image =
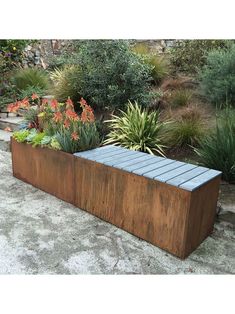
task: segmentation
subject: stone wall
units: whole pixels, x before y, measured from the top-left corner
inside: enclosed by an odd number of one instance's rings
[[[41,67],[45,69],[48,67],[50,58],[56,55],[60,55],[64,50],[72,49],[72,40],[40,40],[31,45],[28,45],[25,49],[24,54],[24,58],[23,63],[24,67],[34,67],[32,66]],[[168,47],[170,47],[174,45],[175,40],[137,40],[137,42],[142,42],[146,43],[150,46],[151,50],[155,51],[159,53],[164,53]]]

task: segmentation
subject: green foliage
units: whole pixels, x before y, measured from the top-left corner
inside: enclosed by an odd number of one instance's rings
[[[107,144],[113,143],[130,149],[135,150],[146,152],[152,154],[156,153],[164,156],[163,146],[161,142],[162,141],[161,132],[164,124],[159,121],[159,115],[157,111],[149,113],[146,109],[143,109],[135,102],[134,106],[130,101],[126,112],[120,110],[121,116],[112,115],[112,119],[106,122],[110,123],[111,130],[105,142]]]
[[[143,42],[137,42],[139,43],[135,43],[133,46],[132,48],[131,46],[132,51],[133,51],[138,54],[143,55],[148,55],[150,52],[150,48],[148,44]]]
[[[177,42],[175,47],[171,49],[170,60],[171,58],[171,63],[174,68],[176,72],[182,71],[184,72],[195,73],[204,65],[206,61],[207,55],[211,50],[218,49],[225,49],[230,45],[229,41],[223,40],[183,40]]]
[[[80,76],[75,83],[78,93],[82,95],[92,106],[100,109],[113,108],[117,108],[125,105],[129,100],[132,101],[136,100],[143,104],[147,104],[149,100],[148,96],[151,68],[145,64],[140,56],[130,50],[129,44],[125,41],[119,40],[98,40],[94,41],[88,41],[79,47],[78,60],[80,67]]]
[[[200,158],[202,165],[218,170],[222,171],[222,175],[223,179],[229,182],[235,182],[235,110],[230,108],[225,108],[217,117],[216,129],[210,134],[202,140],[200,142],[200,147],[195,150]]]
[[[65,66],[64,68],[60,69],[55,69],[51,74],[51,79],[53,83],[52,92],[52,93],[55,97],[57,99],[62,102],[66,100],[69,96],[75,103],[80,100],[81,96],[79,92],[79,86],[78,88],[80,76],[79,66],[75,65],[71,65],[69,66]]]
[[[42,88],[38,86],[34,87],[36,86],[29,86],[25,88],[26,89],[21,90],[18,96],[19,99],[30,98],[34,93],[38,95],[40,97],[44,96],[45,94],[45,89]]]
[[[167,133],[166,138],[167,143],[171,146],[182,147],[187,147],[188,145],[192,146],[192,145],[196,146],[201,139],[205,133],[200,114],[196,109],[192,108],[187,108],[181,115],[178,119],[169,124],[169,129]]]
[[[49,86],[49,82],[47,74],[45,71],[35,68],[26,68],[24,69],[18,69],[13,77],[13,82],[19,92],[23,90],[27,90],[29,87],[33,88],[40,88],[42,92],[47,90]]]
[[[16,131],[13,133],[13,138],[18,142],[22,142],[20,143],[26,142],[27,137],[28,137],[30,132],[28,131],[30,130],[23,129],[22,130]]]
[[[201,83],[200,85],[202,92],[209,101],[216,105],[220,105],[224,103],[235,104],[235,44],[230,46],[227,50],[219,50],[210,52],[206,60],[206,63],[202,70],[200,71],[199,76]]]
[[[170,103],[172,107],[181,107],[189,105],[192,97],[192,92],[190,90],[186,89],[179,89],[172,92],[170,98]]]
[[[78,140],[74,140],[71,135],[71,131],[68,129],[62,129],[57,132],[55,136],[63,151],[70,153],[75,153],[75,152],[88,150],[99,146],[100,142],[99,134],[97,130],[96,125],[93,123],[83,123],[79,121],[78,122],[79,126],[78,127]]]

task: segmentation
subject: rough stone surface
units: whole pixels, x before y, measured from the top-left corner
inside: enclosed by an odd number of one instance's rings
[[[200,246],[190,257],[183,261],[150,244],[131,235],[126,232],[50,195],[39,190],[13,177],[11,169],[11,155],[7,152],[0,151],[0,274],[235,274],[235,229],[232,224],[221,221],[216,223],[214,232]]]

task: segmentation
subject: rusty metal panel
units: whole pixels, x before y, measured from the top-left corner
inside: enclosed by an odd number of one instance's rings
[[[13,138],[11,142],[12,150],[12,157],[13,175],[19,179],[32,185],[44,191],[70,203],[74,204],[74,156],[70,154],[60,151],[56,151],[52,149],[38,147],[36,148],[32,147],[32,145],[24,143],[17,143]]]

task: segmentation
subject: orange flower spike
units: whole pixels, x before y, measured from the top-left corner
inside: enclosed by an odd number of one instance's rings
[[[86,99],[85,101],[84,98],[81,98],[80,103],[82,107],[87,105]]]
[[[79,137],[77,133],[75,132],[74,131],[71,135],[72,140],[76,140],[75,141],[79,139]]]
[[[81,114],[81,121],[83,122],[87,122],[88,120],[88,118],[87,113],[84,109]]]
[[[31,97],[32,100],[39,99],[39,96],[35,93],[33,93]]]
[[[74,105],[71,99],[70,98],[69,96],[66,102],[66,109],[70,109],[69,108],[73,109],[74,107]]]
[[[59,122],[63,120],[62,119],[63,117],[61,112],[55,112],[53,118],[53,119],[55,122]]]
[[[74,121],[78,121],[79,119],[78,115],[73,110],[69,109],[67,109],[65,113],[66,117],[69,119]]]
[[[48,99],[44,98],[42,101],[42,105],[44,105],[48,104]]]
[[[58,107],[58,101],[56,99],[52,99],[50,104],[53,109],[57,109]]]
[[[70,126],[70,121],[67,119],[65,119],[64,123],[64,127],[67,128]]]
[[[25,108],[23,107],[27,108],[31,106],[30,105],[28,98],[24,98],[20,103],[20,107],[21,107]]]

